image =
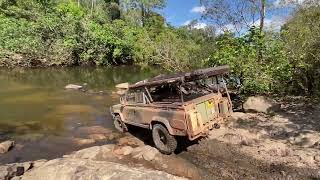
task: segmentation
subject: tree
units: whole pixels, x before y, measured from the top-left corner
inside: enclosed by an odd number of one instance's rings
[[[282,29],[282,33],[286,43],[286,48],[289,60],[293,67],[294,74],[292,80],[291,85],[297,94],[302,92],[310,94],[320,94],[320,72],[320,14],[320,6],[319,2],[314,4],[309,4],[311,2],[306,2],[308,4],[299,6],[298,10],[294,14],[292,19],[284,25]]]
[[[132,10],[136,10],[140,12],[141,24],[143,26],[144,26],[148,18],[154,13],[153,10],[156,9],[160,9],[164,8],[166,4],[166,0],[125,0],[125,9]]]
[[[248,30],[253,26],[260,26],[260,30],[262,31],[264,26],[264,21],[266,12],[267,2],[266,0],[236,0],[232,1],[226,0],[200,0],[201,4],[205,7],[205,11],[203,14],[203,18],[210,20],[217,26],[224,31],[233,31],[239,33],[237,34],[243,33],[244,30]]]
[[[108,7],[109,15],[112,21],[118,19],[120,19],[121,15],[120,8],[120,0],[104,0],[106,4]]]

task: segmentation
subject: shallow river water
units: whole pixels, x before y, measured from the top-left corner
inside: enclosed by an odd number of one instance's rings
[[[109,111],[109,106],[118,102],[118,97],[114,93],[114,86],[119,83],[126,82],[135,82],[156,75],[159,71],[155,69],[141,69],[137,67],[133,67],[123,66],[124,67],[101,68],[80,67],[72,68],[27,69],[16,69],[12,70],[4,69],[0,69],[0,140],[13,139],[19,144],[14,150],[0,157],[0,163],[5,163],[43,158],[52,158],[73,150],[77,148],[70,144],[66,139],[73,136],[73,130],[78,127],[98,125],[112,129],[112,123]],[[71,90],[65,90],[64,87],[68,84],[77,84],[81,85],[85,84],[86,92]]]

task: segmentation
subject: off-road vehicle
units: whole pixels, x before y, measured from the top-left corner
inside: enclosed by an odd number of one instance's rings
[[[120,96],[120,104],[115,105],[110,108],[111,113],[113,117],[115,126],[119,131],[124,132],[128,130],[127,126],[128,124],[152,130],[152,136],[155,146],[161,153],[170,154],[177,148],[177,143],[176,136],[187,136],[190,141],[208,135],[208,132],[214,128],[219,128],[232,111],[232,104],[223,77],[229,70],[229,66],[221,66],[211,68],[197,70],[186,73],[181,73],[170,75],[160,75],[153,78],[141,81],[134,84],[124,83],[117,85],[116,87]]]

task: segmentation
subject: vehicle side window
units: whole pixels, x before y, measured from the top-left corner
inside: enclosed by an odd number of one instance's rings
[[[133,92],[128,92],[126,96],[126,99],[128,103],[138,103],[147,104],[145,103],[150,102],[147,97],[143,91],[135,91]]]
[[[136,97],[135,100],[136,98],[136,103],[144,103],[144,99],[143,92],[137,92],[135,93]]]
[[[135,103],[135,93],[131,92],[130,92],[126,95],[126,98],[127,102],[131,103]]]

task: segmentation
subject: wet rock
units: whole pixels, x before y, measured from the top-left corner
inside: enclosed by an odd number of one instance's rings
[[[41,166],[47,162],[47,160],[45,159],[39,159],[41,160],[34,161],[32,164],[32,168],[36,168]]]
[[[83,88],[83,86],[73,84],[69,84],[65,86],[65,90],[66,89],[79,90]]]
[[[106,136],[103,134],[91,134],[88,136],[91,140],[92,139],[96,141],[102,140],[106,139]]]
[[[126,180],[130,179],[141,180],[148,179],[175,180],[186,179],[168,174],[168,173],[155,170],[152,170],[141,167],[137,168],[130,167],[125,165],[111,162],[99,161],[94,161],[86,159],[77,159],[63,158],[49,161],[41,167],[34,170],[26,173],[22,176],[22,180],[32,180],[42,178],[48,180],[53,180],[86,179],[96,179],[105,180],[109,179]]]
[[[19,176],[16,176],[10,179],[11,180],[21,180],[23,178]]]
[[[150,146],[146,146],[145,150],[143,151],[142,158],[143,156],[144,160],[149,161],[155,160],[154,159],[159,152],[157,149]]]
[[[133,149],[131,146],[125,146],[120,148],[119,148],[114,151],[115,154],[120,155],[128,155],[132,153]]]
[[[259,112],[266,113],[275,112],[280,110],[280,105],[276,103],[271,99],[263,96],[252,96],[247,99],[243,105],[243,108],[245,112]]]
[[[113,157],[112,152],[114,148],[114,145],[112,144],[108,144],[110,145],[96,146],[95,146],[88,148],[73,152],[72,154],[63,157],[70,158],[76,158],[87,159],[91,159],[95,160],[96,159],[107,158]]]
[[[8,170],[8,167],[6,166],[0,166],[0,178],[1,180],[7,178],[5,177],[9,174]]]
[[[159,152],[156,148],[146,145],[145,146],[137,147],[133,149],[132,154],[133,158],[139,159],[143,159],[142,158],[147,161],[149,161],[154,160],[156,156]]]
[[[143,157],[142,158],[143,153],[142,152],[143,150],[143,146],[139,147],[137,147],[133,149],[132,153],[131,153],[133,158],[138,159],[142,159]]]
[[[95,143],[95,140],[91,139],[77,138],[75,138],[71,141],[73,141],[73,143],[79,146],[81,146]]]
[[[95,146],[93,147],[92,147],[80,150],[75,152],[68,156],[69,158],[73,158],[90,159],[95,159],[98,155],[100,153],[101,147],[99,146]]]
[[[127,136],[124,137],[119,139],[118,141],[118,145],[123,146],[123,145],[136,146],[144,146],[144,142],[139,139],[135,137]]]
[[[6,153],[7,152],[12,148],[13,148],[15,144],[14,141],[7,140],[9,141],[5,141],[1,143],[0,144],[0,155],[2,153]]]

